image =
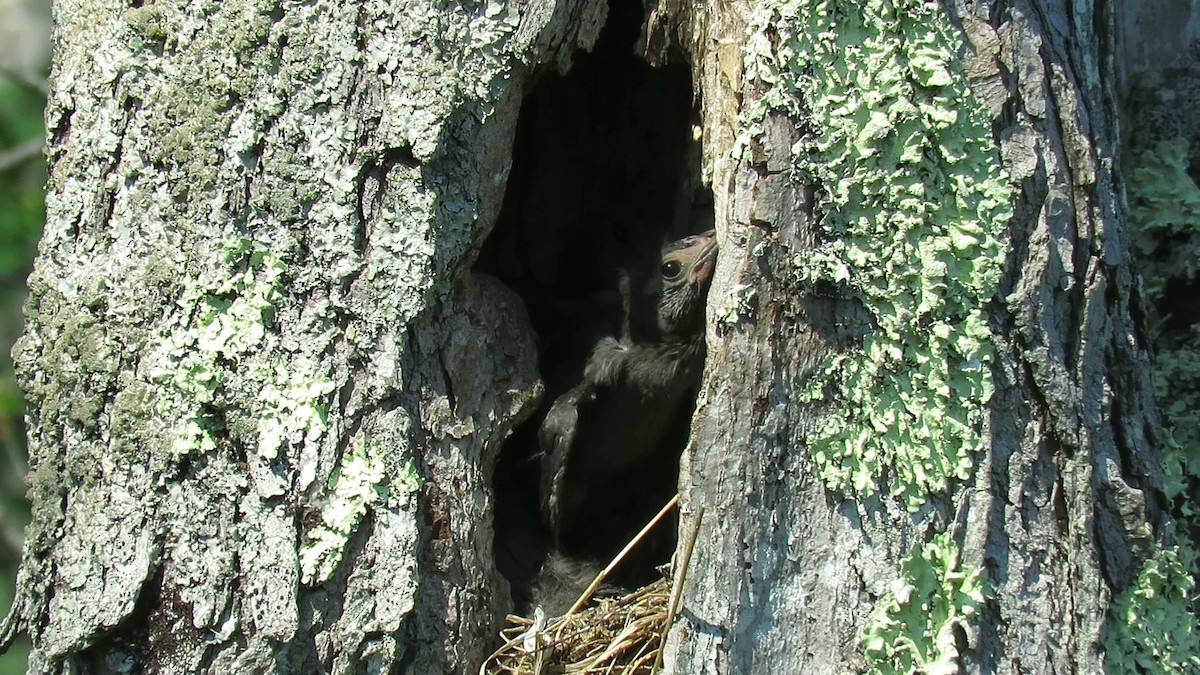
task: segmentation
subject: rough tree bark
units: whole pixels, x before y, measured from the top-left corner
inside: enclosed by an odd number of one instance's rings
[[[840,303],[789,280],[791,262],[821,249],[822,228],[810,215],[814,207],[851,231],[835,211],[855,207],[826,194],[806,192],[811,165],[796,161],[796,148],[822,145],[830,119],[813,114],[814,131],[766,113],[761,154],[748,161],[714,160],[718,221],[741,245],[723,257],[717,298],[730,296],[731,276],[753,285],[757,316],[715,339],[683,485],[686,504],[720,514],[706,531],[693,574],[688,618],[675,634],[679,672],[829,672],[861,668],[863,634],[892,642],[867,644],[867,665],[908,668],[961,652],[961,667],[972,672],[1100,672],[1111,597],[1131,584],[1143,561],[1171,536],[1164,532],[1158,455],[1162,442],[1148,386],[1144,339],[1130,315],[1131,272],[1114,164],[1117,154],[1111,6],[1049,2],[953,3],[944,8],[964,41],[960,74],[924,82],[919,57],[942,18],[911,21],[887,15],[888,3],[868,3],[865,11],[821,5],[828,14],[814,20],[816,3],[774,3],[768,75],[760,89],[812,78],[838,99],[834,115],[862,113],[845,102],[855,87],[891,86],[858,69],[864,59],[822,81],[820,60],[781,54],[817,48],[778,27],[793,15],[790,31],[818,33],[847,51],[880,38],[897,42],[918,106],[938,97],[926,88],[965,76],[986,105],[1013,195],[1013,216],[997,234],[1005,244],[999,284],[979,298],[995,349],[986,419],[973,421],[983,442],[965,469],[903,510],[894,498],[872,494],[879,481],[906,498],[905,466],[953,453],[954,438],[935,438],[927,455],[886,439],[899,427],[925,424],[899,401],[872,399],[867,434],[885,441],[857,440],[858,447],[887,456],[858,501],[831,496],[810,450],[823,452],[819,421],[829,414],[855,416],[853,397],[820,395],[839,411],[815,408],[798,395],[831,354],[856,349],[860,336],[847,336],[844,327],[857,321]],[[942,633],[947,623],[922,625],[922,614],[972,604],[965,586],[931,584],[921,574],[941,574],[959,566],[984,571],[990,591],[955,632]],[[920,170],[930,197],[958,170],[960,146],[915,161],[881,162],[897,182]],[[906,335],[937,335],[933,323],[968,319],[966,314],[913,311]],[[839,170],[887,143],[887,135],[911,133],[892,117],[876,149],[859,137]],[[732,81],[752,98],[756,83],[714,74],[704,80],[706,97],[722,99],[720,85]],[[869,389],[903,377],[886,357],[876,364],[883,378],[856,378]],[[906,104],[903,93],[866,107],[862,122]],[[925,399],[928,408],[956,407],[960,384],[942,382],[949,397]],[[938,542],[935,532],[950,533],[958,554],[921,549],[920,542]],[[988,251],[970,242],[951,255],[984,265]],[[950,380],[971,355],[936,355]],[[827,112],[831,106],[806,99],[796,108]],[[738,41],[747,28],[726,25],[726,39]],[[929,244],[943,223],[929,211]],[[751,16],[762,8],[740,7],[721,16]],[[929,264],[918,249],[901,266]],[[866,333],[886,328],[877,310]],[[887,263],[892,251],[875,251],[872,263]],[[918,371],[920,359],[907,356],[898,361]],[[859,295],[884,308],[868,288]],[[747,254],[769,244],[759,261]]]
[[[30,405],[32,520],[15,604],[0,639],[25,631],[35,642],[30,672],[473,672],[485,657],[509,600],[492,556],[492,473],[504,437],[534,410],[541,395],[534,334],[514,291],[470,269],[501,211],[521,103],[536,79],[593,46],[610,12],[599,0],[512,2],[204,2],[185,4],[68,0],[56,3],[48,220],[27,309],[28,331],[14,353]],[[699,171],[712,190],[721,253],[710,301],[709,360],[680,479],[684,528],[706,506],[682,612],[667,649],[667,672],[1100,672],[1114,631],[1109,605],[1171,541],[1158,456],[1161,440],[1137,324],[1116,163],[1112,6],[1042,0],[995,3],[740,1],[699,4],[666,0],[649,6],[639,50],[650,63],[689,63],[703,132]]]

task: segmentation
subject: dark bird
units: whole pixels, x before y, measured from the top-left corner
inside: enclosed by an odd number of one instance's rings
[[[599,339],[588,358],[580,381],[555,400],[539,430],[539,445],[542,453],[540,494],[543,518],[551,532],[552,559],[561,554],[576,559],[608,562],[676,491],[678,458],[687,437],[691,411],[705,355],[703,334],[705,301],[716,259],[716,240],[712,231],[667,244],[655,264],[637,266],[622,275],[623,323],[620,336]],[[670,552],[657,551],[661,564]]]

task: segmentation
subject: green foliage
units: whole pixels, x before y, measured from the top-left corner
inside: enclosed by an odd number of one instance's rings
[[[1200,190],[1189,174],[1189,144],[1184,138],[1158,142],[1135,156],[1132,169],[1126,172],[1130,230],[1138,258],[1156,355],[1153,369],[1154,391],[1169,430],[1163,448],[1164,491],[1173,504],[1176,518],[1165,538],[1174,544],[1161,549],[1144,562],[1137,580],[1117,596],[1111,608],[1106,641],[1106,669],[1109,674],[1150,673],[1170,675],[1200,672],[1200,634],[1194,602],[1196,577],[1200,575],[1200,558],[1185,530],[1200,526],[1200,515],[1188,500],[1189,486],[1200,482],[1200,329],[1188,293],[1168,293],[1170,287],[1194,288],[1200,277]]]
[[[37,240],[41,233],[44,217],[43,187],[46,177],[45,163],[39,148],[28,145],[43,136],[42,115],[44,100],[41,94],[25,86],[0,77],[0,155],[16,152],[23,147],[29,148],[29,152],[0,172],[0,326],[0,351],[0,416],[18,421],[15,428],[0,427],[4,434],[0,439],[6,449],[14,445],[22,449],[19,419],[23,411],[23,400],[16,386],[11,363],[8,353],[21,325],[19,309],[25,295],[24,280],[30,270]]]
[[[43,137],[43,112],[45,105],[44,96],[30,85],[0,76],[0,144],[7,148],[18,145],[31,139],[37,139]]]
[[[1188,174],[1188,141],[1178,138],[1157,143],[1154,147],[1138,153],[1132,170],[1128,172],[1127,189],[1129,200],[1129,223],[1144,279],[1144,289],[1152,300],[1160,300],[1166,280],[1175,278],[1196,279],[1200,264],[1197,236],[1200,232],[1200,190]],[[1175,250],[1181,242],[1185,244],[1184,251]]]
[[[946,489],[948,481],[970,477],[975,454],[986,442],[983,425],[992,387],[990,365],[994,353],[982,306],[994,296],[1004,253],[998,239],[1011,215],[1011,189],[1002,173],[986,110],[972,95],[957,62],[961,48],[957,32],[935,3],[913,0],[868,0],[858,4],[811,0],[773,0],[752,20],[752,40],[746,59],[747,74],[770,87],[744,121],[750,135],[761,134],[761,122],[771,110],[812,122],[813,134],[795,149],[798,174],[812,177],[822,189],[816,205],[829,240],[796,262],[802,282],[836,288],[860,301],[872,316],[874,327],[857,351],[834,358],[811,382],[806,397],[832,401],[837,412],[825,418],[809,441],[819,472],[829,488],[861,499],[886,484],[911,509],[918,509],[929,493]]]
[[[1162,451],[1164,478],[1164,492],[1170,500],[1179,500],[1180,514],[1193,519],[1200,515],[1196,510],[1197,505],[1185,501],[1188,482],[1200,479],[1200,428],[1194,425],[1200,425],[1200,332],[1192,329],[1192,344],[1189,348],[1165,353],[1159,356],[1154,367],[1154,383],[1156,397],[1169,424],[1173,429],[1169,433]]]
[[[951,674],[959,672],[957,660],[959,655],[956,633],[962,630],[984,601],[982,570],[960,567],[957,544],[947,532],[936,535],[905,563],[903,576],[892,583],[888,591],[876,606],[870,623],[863,631],[861,642],[871,673],[891,673]]]
[[[1167,496],[1174,498],[1182,494],[1188,478],[1200,479],[1200,323],[1171,330],[1166,322],[1175,313],[1189,317],[1188,307],[1173,307],[1172,303],[1183,298],[1167,297],[1166,290],[1172,282],[1186,288],[1200,281],[1200,191],[1188,173],[1188,143],[1184,138],[1160,142],[1136,156],[1133,169],[1128,172],[1129,222],[1143,280],[1143,289],[1152,309],[1149,319],[1157,350],[1153,375],[1156,396],[1174,436],[1163,449]]]
[[[1200,626],[1195,615],[1190,609],[1195,585],[1191,570],[1197,569],[1197,553],[1185,537],[1178,537],[1176,545],[1161,549],[1144,563],[1136,581],[1115,598],[1110,610],[1111,617],[1106,638],[1106,670],[1109,675],[1141,674],[1184,675],[1200,673]]]
[[[6,613],[13,597],[13,581],[20,553],[19,545],[5,545],[18,538],[29,518],[28,506],[24,498],[24,401],[17,385],[9,352],[22,327],[20,308],[26,294],[25,279],[31,268],[36,245],[44,223],[44,186],[46,179],[46,167],[38,141],[43,135],[44,96],[34,88],[0,76],[0,157],[6,158],[0,169],[0,535],[5,543],[0,546],[0,615]],[[29,647],[28,640],[20,640],[0,657],[0,675],[25,673]]]
[[[20,638],[6,652],[0,655],[0,675],[20,675],[26,672],[30,643],[28,638]],[[13,597],[12,569],[5,565],[6,569],[4,573],[0,578],[0,617],[11,605]]]

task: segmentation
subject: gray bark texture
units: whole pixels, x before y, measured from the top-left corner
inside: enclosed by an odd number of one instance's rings
[[[503,441],[543,399],[536,338],[517,293],[470,268],[501,212],[522,98],[540,74],[567,69],[575,52],[592,48],[610,12],[598,0],[140,3],[64,0],[55,3],[55,57],[47,121],[50,168],[47,226],[30,286],[27,332],[13,352],[29,402],[32,515],[15,605],[0,631],[0,643],[27,632],[35,643],[29,672],[472,673],[492,649],[511,602],[493,556],[493,473]],[[995,351],[992,394],[981,428],[985,441],[970,470],[912,510],[883,489],[860,499],[833,490],[817,476],[807,438],[838,406],[799,395],[823,362],[856,348],[873,320],[855,299],[798,282],[794,263],[830,237],[813,212],[823,188],[792,161],[812,122],[775,109],[748,135],[745,117],[767,87],[746,70],[746,44],[768,37],[749,18],[781,3],[662,1],[650,4],[638,48],[650,63],[689,63],[703,132],[699,172],[712,190],[720,256],[709,299],[708,362],[680,475],[682,530],[705,508],[679,618],[666,645],[666,673],[834,673],[874,669],[860,644],[878,604],[920,543],[949,532],[964,566],[983,570],[990,591],[971,617],[949,631],[962,671],[976,673],[1101,673],[1108,606],[1161,541],[1159,441],[1144,344],[1131,313],[1134,280],[1124,234],[1115,119],[1114,11],[1108,3],[946,1],[942,7],[962,42],[960,69],[984,104],[1014,198],[998,288],[984,305]]]

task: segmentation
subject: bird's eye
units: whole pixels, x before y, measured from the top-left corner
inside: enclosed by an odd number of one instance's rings
[[[682,267],[678,261],[674,260],[668,260],[663,262],[660,270],[664,279],[668,281],[673,281],[679,278],[682,271]]]

